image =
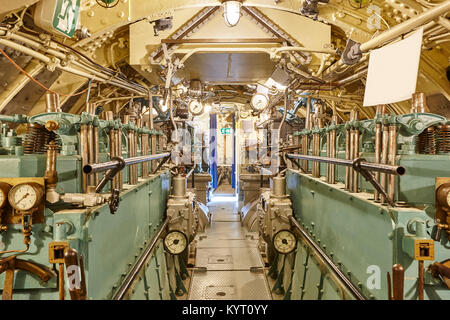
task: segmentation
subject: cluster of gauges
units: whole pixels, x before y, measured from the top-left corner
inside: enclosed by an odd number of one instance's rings
[[[44,192],[43,186],[37,183],[21,183],[16,185],[12,187],[8,183],[0,182],[0,208],[3,208],[7,203],[6,201],[8,200],[11,206],[15,209],[19,211],[28,211],[38,206],[41,202],[43,198]]]

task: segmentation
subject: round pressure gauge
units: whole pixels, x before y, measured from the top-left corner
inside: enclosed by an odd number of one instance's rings
[[[8,193],[11,188],[12,187],[8,184],[4,182],[0,182],[0,208],[3,208],[7,203]]]
[[[204,106],[203,105],[200,101],[196,100],[191,100],[188,105],[188,106],[190,113],[194,115],[194,116],[199,115],[203,113]]]
[[[188,241],[186,235],[182,232],[177,230],[173,230],[168,233],[165,237],[163,243],[165,248],[170,254],[175,255],[181,254],[186,248],[188,244]]]
[[[250,104],[252,108],[256,111],[261,111],[268,107],[269,103],[269,98],[265,95],[261,93],[256,93],[252,98]]]
[[[273,240],[273,245],[276,251],[280,253],[281,254],[288,254],[292,252],[296,247],[297,240],[296,237],[293,232],[292,232],[288,230],[281,230],[274,235]]]
[[[8,194],[8,199],[11,206],[17,210],[23,211],[27,211],[32,209],[38,206],[41,202],[43,197],[44,191],[42,186],[36,183],[22,183],[16,185],[12,187]]]

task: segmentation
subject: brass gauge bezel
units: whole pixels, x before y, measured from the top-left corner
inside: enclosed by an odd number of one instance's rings
[[[283,254],[288,254],[292,252],[296,249],[297,243],[297,238],[295,234],[291,230],[285,229],[281,229],[283,230],[278,231],[273,237],[272,243],[274,248],[278,253]],[[276,243],[277,237],[279,237],[285,232],[286,232],[292,235],[294,239],[294,245],[287,251],[282,251],[277,247]]]
[[[12,187],[10,184],[4,182],[0,182],[0,192],[3,193],[4,199],[3,197],[3,201],[0,202],[0,209],[5,207],[8,202],[8,196],[9,192]]]
[[[203,114],[204,110],[204,105],[201,101],[194,99],[188,103],[188,107],[189,111],[192,115],[197,116]],[[193,111],[195,105],[200,105],[201,107],[200,111],[196,112]]]
[[[270,100],[269,97],[262,93],[257,93],[251,98],[250,105],[254,111],[260,112],[266,109],[269,105]],[[259,97],[261,97],[265,99],[266,100],[265,105],[264,107],[260,108],[255,105],[255,100]]]
[[[163,244],[166,251],[170,253],[172,255],[178,255],[185,251],[188,245],[188,239],[185,233],[182,232],[178,230],[171,230],[173,231],[169,231],[165,236],[163,240]],[[184,239],[185,241],[185,245],[181,251],[179,250],[172,250],[168,244],[166,242],[170,234],[177,234],[181,235]]]
[[[10,189],[8,193],[8,200],[10,204],[15,210],[20,211],[29,211],[33,209],[38,207],[41,203],[43,199],[44,193],[43,186],[37,183],[31,182],[27,182],[23,183],[17,184]],[[33,189],[36,194],[36,199],[33,204],[25,209],[18,207],[13,199],[14,199],[14,193],[21,187],[25,185],[28,185]]]

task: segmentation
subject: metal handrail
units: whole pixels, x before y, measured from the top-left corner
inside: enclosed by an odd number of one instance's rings
[[[126,293],[130,290],[134,281],[140,272],[146,261],[152,252],[165,229],[168,224],[169,220],[167,217],[164,222],[160,228],[158,232],[154,237],[152,241],[146,249],[135,265],[133,267],[131,271],[126,278],[117,291],[114,295],[113,300],[121,300],[125,297]]]
[[[83,168],[83,172],[86,174],[90,174],[105,171],[111,169],[120,168],[122,164],[120,160],[113,160],[102,163],[90,164],[86,164]],[[168,152],[164,153],[151,155],[147,155],[123,159],[124,166],[132,165],[135,164],[159,159],[169,157],[170,153]]]
[[[384,164],[366,162],[362,161],[358,162],[358,166],[362,169],[370,171],[374,171],[379,172],[396,175],[400,176],[406,173],[406,169],[402,166],[396,166]],[[353,167],[355,164],[354,160],[341,159],[337,158],[332,158],[320,156],[314,156],[299,154],[294,154],[290,153],[285,156],[292,159],[296,159],[313,161],[327,163],[338,165],[348,166],[349,167]]]
[[[361,300],[366,300],[366,298],[362,295],[358,289],[344,274],[336,265],[327,255],[302,228],[297,220],[292,216],[290,218],[292,224],[302,235],[309,243],[313,248],[329,266],[334,272],[337,276],[350,291],[356,299]]]

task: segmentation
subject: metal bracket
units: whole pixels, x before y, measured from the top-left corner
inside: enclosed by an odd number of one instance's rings
[[[125,168],[126,164],[123,158],[121,157],[114,157],[110,160],[115,161],[113,160],[119,161],[119,166],[108,170],[105,174],[103,178],[96,187],[95,192],[99,194],[109,180],[110,181],[111,181],[117,173]]]
[[[363,176],[366,180],[370,182],[373,186],[386,200],[392,207],[395,207],[395,202],[391,199],[387,193],[377,180],[376,180],[374,176],[369,170],[365,169],[360,166],[361,162],[365,162],[367,160],[363,158],[358,158],[354,160],[353,161],[352,168]]]
[[[110,214],[115,214],[117,211],[119,206],[120,198],[120,193],[119,189],[113,189],[109,201]]]

